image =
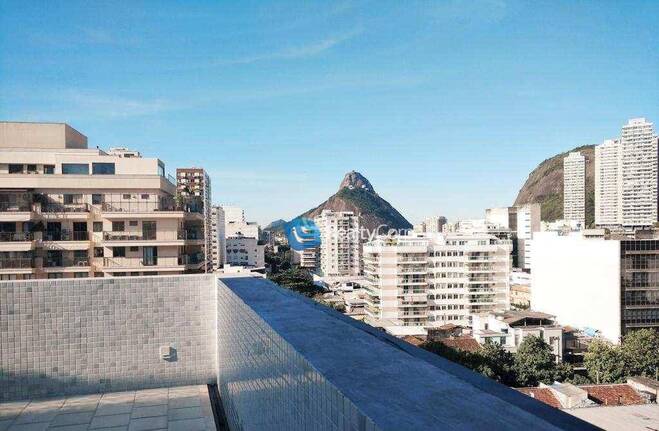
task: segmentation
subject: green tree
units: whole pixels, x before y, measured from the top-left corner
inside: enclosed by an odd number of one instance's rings
[[[621,348],[621,352],[625,365],[625,369],[629,376],[638,376],[640,375],[657,379],[659,372],[659,333],[651,329],[641,329],[632,332],[623,338]]]
[[[627,374],[625,368],[624,358],[622,354],[621,349],[604,340],[595,339],[591,342],[584,356],[584,365],[588,373],[589,378],[596,383],[615,383],[622,382],[625,378]]]
[[[311,274],[307,271],[298,267],[296,267],[271,275],[270,279],[281,286],[295,291],[308,297],[312,297],[317,294],[323,292],[322,288],[314,284]]]
[[[535,336],[526,336],[519,346],[514,358],[514,367],[517,378],[518,385],[523,386],[536,386],[541,382],[551,384],[557,376],[557,368],[554,356],[550,347],[542,338]]]
[[[510,386],[514,386],[517,380],[514,368],[514,355],[506,350],[499,344],[487,342],[482,347],[481,351],[478,352],[476,357],[480,364],[475,364],[474,370],[488,377]]]

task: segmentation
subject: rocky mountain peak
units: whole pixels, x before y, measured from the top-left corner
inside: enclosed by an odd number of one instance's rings
[[[341,183],[339,189],[339,191],[345,188],[352,190],[357,189],[361,189],[375,194],[375,191],[369,180],[360,173],[354,170],[347,173]]]

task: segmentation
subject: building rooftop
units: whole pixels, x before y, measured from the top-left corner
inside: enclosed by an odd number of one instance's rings
[[[603,429],[608,430],[643,431],[649,431],[658,429],[659,419],[659,406],[656,404],[647,404],[643,405],[622,406],[610,407],[598,407],[564,410],[568,413]]]
[[[112,429],[113,430],[144,430],[167,429],[173,431],[216,431],[216,427],[207,386],[189,386],[74,396],[0,403],[0,429],[4,431],[75,431]]]
[[[537,400],[542,402],[555,408],[562,408],[561,404],[550,389],[545,387],[544,388],[538,387],[526,387],[524,388],[517,388],[518,391],[523,393]]]
[[[438,340],[440,342],[449,347],[459,350],[470,352],[474,352],[478,351],[482,348],[477,341],[473,337],[469,336],[462,336],[456,337],[445,338]]]

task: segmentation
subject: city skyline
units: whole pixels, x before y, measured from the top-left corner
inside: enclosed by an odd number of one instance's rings
[[[656,48],[659,44],[652,22],[659,9],[654,2],[639,2],[632,8],[617,4],[586,3],[528,7],[516,2],[483,1],[403,5],[387,4],[374,9],[373,3],[260,4],[249,7],[204,3],[189,7],[169,5],[117,5],[88,9],[74,3],[30,5],[9,2],[2,4],[0,48],[4,54],[0,59],[0,120],[66,122],[88,136],[90,147],[125,146],[165,161],[170,172],[181,166],[201,166],[212,176],[214,204],[236,204],[262,225],[279,218],[289,219],[319,204],[335,191],[344,173],[354,169],[366,175],[379,193],[413,223],[432,215],[444,215],[451,219],[479,217],[483,208],[510,206],[527,175],[544,159],[582,145],[598,144],[617,135],[629,118],[644,117],[656,122],[659,116]]]

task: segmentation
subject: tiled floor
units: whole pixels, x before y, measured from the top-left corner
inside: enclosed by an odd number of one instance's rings
[[[158,430],[181,431],[215,431],[215,425],[206,385],[169,388],[79,396],[63,398],[4,403],[0,405],[0,431],[88,431],[145,431]]]

